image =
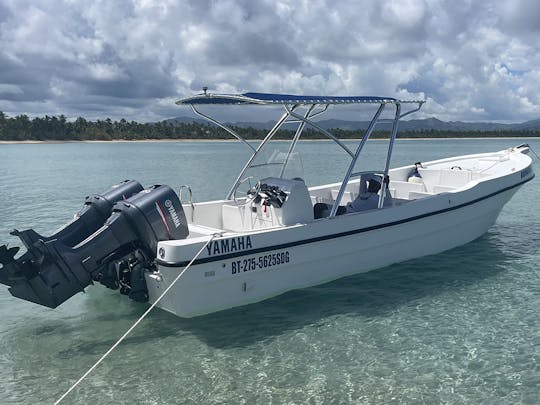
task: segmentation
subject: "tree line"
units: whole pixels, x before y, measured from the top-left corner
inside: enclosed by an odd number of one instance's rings
[[[168,121],[163,121],[155,123],[141,123],[122,119],[116,122],[110,119],[91,121],[81,117],[69,122],[64,115],[29,118],[26,114],[10,117],[0,111],[0,141],[44,141],[111,140],[134,140],[157,139],[163,140],[192,139],[231,139],[230,135],[220,128],[207,124],[195,123],[180,123]],[[399,137],[422,138],[436,138],[455,137],[459,138],[476,137],[540,137],[540,130],[484,131],[444,131],[432,129],[423,129],[399,133]],[[249,127],[232,127],[238,134],[250,140],[261,139],[266,135],[267,130]],[[363,131],[356,130],[332,129],[332,133],[340,138],[347,139],[362,137]],[[325,139],[325,135],[316,130],[306,128],[303,133],[303,138],[312,139]],[[294,130],[282,129],[276,135],[276,139],[289,139],[293,134]],[[372,138],[385,138],[389,137],[389,131],[374,131]]]

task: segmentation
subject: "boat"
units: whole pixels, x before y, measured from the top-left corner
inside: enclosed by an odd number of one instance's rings
[[[178,193],[164,184],[146,188],[134,180],[121,182],[105,192],[87,197],[83,207],[71,222],[47,237],[32,230],[13,231],[26,248],[26,252],[17,258],[18,247],[0,246],[0,280],[15,297],[54,308],[96,281],[137,301],[147,302],[180,317],[193,317],[261,301],[288,291],[321,284],[343,277],[372,270],[414,258],[436,254],[472,241],[485,233],[494,223],[503,207],[520,187],[534,177],[528,145],[522,144],[505,150],[419,162],[389,169],[400,119],[421,109],[425,101],[373,96],[307,96],[259,93],[213,94],[204,89],[203,93],[178,100],[177,105],[191,107],[194,113],[228,132],[252,152],[224,199],[193,203],[191,189],[184,185]],[[315,129],[339,148],[350,161],[341,181],[322,185],[308,185],[297,171],[298,147],[306,126]],[[237,106],[276,106],[283,113],[259,144],[248,141],[233,129],[201,110],[208,106],[218,107]],[[344,106],[351,108],[371,108],[373,117],[354,148],[318,124],[314,117]],[[366,145],[379,123],[392,124],[387,149],[378,166],[366,171],[356,169]],[[277,142],[273,142],[279,129],[288,124],[296,127],[282,151],[271,153]]]

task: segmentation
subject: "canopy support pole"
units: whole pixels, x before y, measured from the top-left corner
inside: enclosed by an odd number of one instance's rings
[[[363,148],[370,136],[377,122],[379,117],[383,111],[385,107],[386,103],[381,103],[377,111],[371,121],[364,135],[362,140],[357,149],[350,164],[344,179],[342,183],[335,201],[332,207],[329,217],[334,217],[336,214],[343,195],[355,166],[358,158]]]
[[[234,131],[230,128],[218,121],[204,114],[197,110],[193,104],[191,104],[191,107],[193,111],[196,115],[200,116],[209,121],[213,123],[219,127],[223,129],[236,138],[245,144],[254,152],[256,151],[254,147],[244,138],[239,135]]]
[[[328,137],[333,140],[353,158],[355,156],[349,148],[336,137],[328,131],[324,129],[310,120],[292,112],[285,105],[285,108],[289,113],[291,116],[312,126],[324,134]]]
[[[392,131],[389,143],[386,161],[382,182],[380,194],[378,204],[379,209],[383,207],[384,201],[388,187],[389,183],[389,179],[388,175],[393,147],[394,143],[397,133],[399,120],[401,116],[401,104],[397,103],[395,117],[393,122]]]

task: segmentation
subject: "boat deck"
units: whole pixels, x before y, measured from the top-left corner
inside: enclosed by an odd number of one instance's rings
[[[288,195],[288,202],[281,209],[271,206],[255,205],[245,197],[234,200],[223,200],[183,205],[189,224],[190,238],[194,238],[216,234],[236,234],[261,229],[281,227],[298,223],[305,223],[321,219],[312,213],[317,204],[325,204],[331,206],[336,200],[341,184],[336,183],[308,188],[303,182],[294,181],[294,192]],[[503,151],[478,157],[445,159],[427,163],[417,168],[418,178],[411,179],[411,174],[417,167],[412,165],[391,170],[387,196],[384,203],[384,208],[407,204],[414,201],[444,193],[457,192],[473,185],[512,164],[509,154]],[[341,200],[341,206],[345,207],[360,196],[360,178],[350,179]],[[279,181],[292,182],[292,180],[279,179]]]

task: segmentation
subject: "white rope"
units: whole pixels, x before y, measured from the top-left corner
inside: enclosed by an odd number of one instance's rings
[[[134,329],[160,301],[165,295],[188,269],[215,237],[221,235],[217,234],[213,234],[211,237],[173,281],[163,292],[158,298],[144,313],[118,340],[101,358],[60,397],[53,405],[57,405],[91,373]]]

